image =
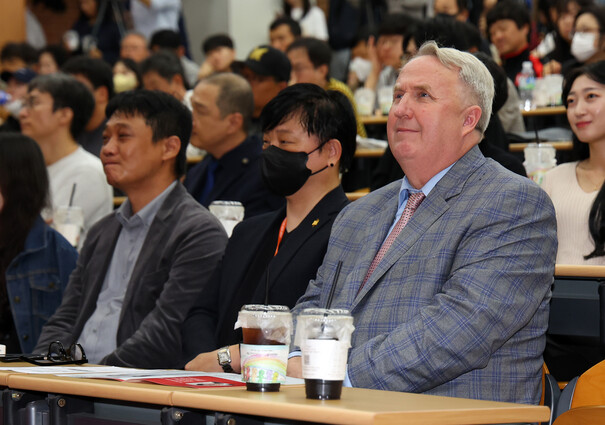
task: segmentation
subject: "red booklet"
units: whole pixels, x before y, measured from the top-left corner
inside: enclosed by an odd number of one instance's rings
[[[193,388],[212,388],[237,387],[246,385],[244,382],[216,377],[210,376],[195,376],[191,377],[177,377],[155,378],[145,379],[142,381],[164,385],[177,386]]]

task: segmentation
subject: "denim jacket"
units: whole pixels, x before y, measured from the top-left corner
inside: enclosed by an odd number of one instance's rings
[[[60,234],[45,224],[39,216],[26,239],[24,250],[16,256],[10,264],[6,272],[7,292],[17,333],[23,353],[31,353],[39,337],[43,325],[59,306],[61,302],[64,289],[67,285],[71,272],[76,267],[77,251]]]

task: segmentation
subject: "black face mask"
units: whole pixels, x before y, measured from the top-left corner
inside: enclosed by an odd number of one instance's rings
[[[308,153],[302,152],[292,152],[280,149],[274,146],[270,146],[262,151],[261,173],[264,183],[270,191],[279,196],[288,196],[293,194],[302,188],[310,176],[318,173],[329,167],[327,166],[313,173],[306,166],[308,159],[308,155],[319,149],[321,146]]]

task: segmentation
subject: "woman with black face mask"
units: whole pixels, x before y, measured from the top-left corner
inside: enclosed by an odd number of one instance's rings
[[[345,96],[338,92],[326,91],[314,84],[296,84],[285,89],[266,105],[260,117],[264,140],[261,171],[264,182],[271,191],[286,198],[286,206],[279,211],[261,215],[245,220],[236,227],[228,243],[222,263],[190,313],[183,330],[183,335],[186,369],[209,371],[240,371],[238,344],[241,340],[241,332],[232,330],[238,313],[243,304],[278,304],[293,307],[320,266],[326,250],[333,221],[348,201],[340,184],[340,172],[345,172],[354,155],[356,139],[356,121],[351,105]]]

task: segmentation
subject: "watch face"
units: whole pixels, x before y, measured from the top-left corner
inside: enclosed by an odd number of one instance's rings
[[[230,362],[230,358],[229,353],[224,351],[225,350],[220,350],[219,352],[218,350],[218,355],[219,363],[221,364],[228,363]]]

